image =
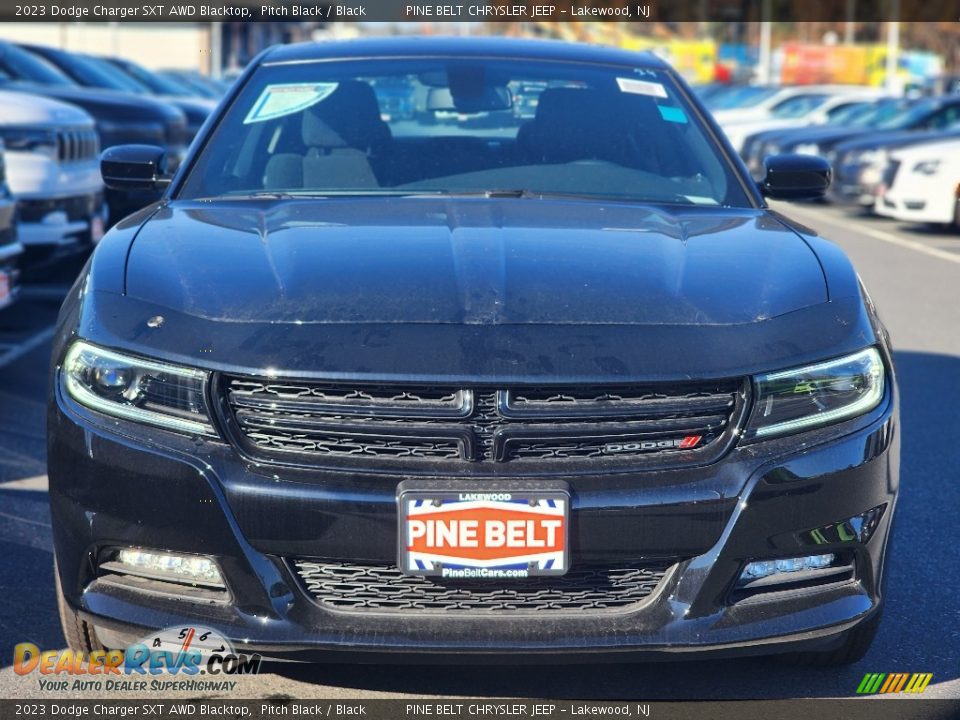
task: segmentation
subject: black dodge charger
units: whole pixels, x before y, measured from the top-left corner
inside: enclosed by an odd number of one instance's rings
[[[853,662],[867,652],[882,612],[884,569],[899,483],[898,397],[887,334],[849,259],[835,245],[768,208],[765,199],[822,196],[831,178],[826,162],[810,156],[772,156],[755,184],[689,88],[656,57],[581,45],[482,39],[417,38],[284,46],[260,54],[226,98],[172,178],[162,147],[111,147],[101,159],[105,181],[116,190],[166,187],[162,200],[120,222],[100,243],[62,308],[54,347],[49,412],[49,477],[61,614],[67,639],[74,649],[118,648],[164,628],[208,627],[243,651],[294,659],[644,657],[772,653],[823,664]],[[408,87],[410,112],[398,116],[384,111],[381,88]],[[533,89],[529,113],[514,112],[518,92]]]

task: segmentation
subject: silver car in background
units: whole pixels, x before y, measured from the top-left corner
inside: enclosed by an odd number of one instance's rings
[[[21,92],[0,91],[0,136],[6,147],[6,182],[18,203],[20,242],[29,247],[55,248],[81,242],[97,242],[103,234],[106,216],[103,201],[103,186],[98,163],[100,143],[93,119],[83,110],[69,104]]]

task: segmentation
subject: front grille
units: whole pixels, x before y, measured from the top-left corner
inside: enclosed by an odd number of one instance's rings
[[[650,597],[664,578],[671,565],[660,562],[625,568],[573,568],[564,576],[540,577],[505,581],[453,580],[404,575],[396,566],[371,566],[295,559],[291,564],[303,587],[315,602],[328,609],[350,612],[415,612],[466,613],[581,612],[630,609]]]
[[[52,198],[39,200],[29,199],[22,199],[18,201],[19,215],[21,221],[28,222],[40,222],[49,214],[53,212],[64,212],[69,222],[87,220],[100,210],[102,203],[102,193],[96,193],[64,198]]]
[[[58,159],[62,162],[73,162],[94,159],[99,153],[99,139],[97,133],[94,129],[82,129],[78,130],[68,130],[58,131],[56,135]]]
[[[717,458],[739,422],[745,403],[746,384],[736,381],[609,386],[561,386],[519,387],[499,390],[423,386],[351,385],[224,377],[225,419],[234,441],[250,455],[283,462],[341,463],[381,461],[408,467],[410,463],[442,463],[445,471],[454,466],[493,469],[499,464],[524,465],[550,463],[557,465],[579,462],[634,462],[701,463]]]

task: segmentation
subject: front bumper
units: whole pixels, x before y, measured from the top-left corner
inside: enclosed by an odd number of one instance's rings
[[[0,309],[7,307],[14,302],[19,294],[20,288],[19,280],[20,276],[19,261],[24,249],[20,242],[7,242],[0,245]]]
[[[832,200],[839,204],[855,205],[865,209],[872,209],[882,184],[882,169],[866,164],[848,164],[835,168],[835,177],[827,196]]]
[[[847,630],[877,613],[883,601],[882,571],[898,487],[899,447],[895,394],[891,391],[884,410],[867,426],[834,428],[733,449],[723,460],[705,467],[568,478],[572,493],[572,564],[628,565],[654,557],[671,566],[653,593],[632,607],[612,611],[509,613],[332,610],[314,601],[293,569],[292,558],[328,559],[361,565],[392,564],[396,554],[396,477],[258,466],[222,443],[189,439],[103,421],[57,396],[50,411],[49,479],[55,544],[64,596],[114,646],[135,641],[151,630],[190,623],[216,628],[241,650],[294,659],[417,655],[434,659],[465,654],[479,660],[502,654],[565,657],[599,653],[670,657],[693,653],[747,654],[834,647]],[[103,548],[127,546],[203,554],[217,558],[230,592],[226,602],[201,602],[107,584],[97,578],[97,556]],[[787,557],[834,552],[855,564],[852,576],[790,590],[763,592],[737,601],[730,592],[746,561],[760,557]],[[854,533],[814,533],[879,507],[884,509],[866,542]]]
[[[24,196],[19,198],[19,234],[22,244],[31,247],[65,246],[79,243],[94,243],[102,236],[107,215],[102,192],[97,192],[61,197],[36,197]]]
[[[958,197],[954,189],[955,185],[938,178],[931,180],[928,176],[906,175],[896,185],[878,195],[874,209],[877,214],[906,222],[920,223],[947,224],[954,223],[957,218]]]

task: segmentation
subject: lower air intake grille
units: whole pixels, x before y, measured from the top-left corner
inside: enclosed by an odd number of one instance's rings
[[[19,200],[18,205],[21,220],[25,222],[41,222],[49,214],[55,212],[62,212],[70,222],[90,219],[93,215],[100,211],[102,203],[102,195],[98,193],[81,195],[64,198],[33,199]]]
[[[629,568],[573,568],[564,576],[530,578],[510,581],[450,580],[405,575],[395,566],[369,566],[296,559],[291,562],[304,587],[317,603],[328,609],[350,612],[516,613],[521,612],[589,612],[603,610],[627,609],[647,599],[656,589],[667,573],[669,564],[661,563]]]

